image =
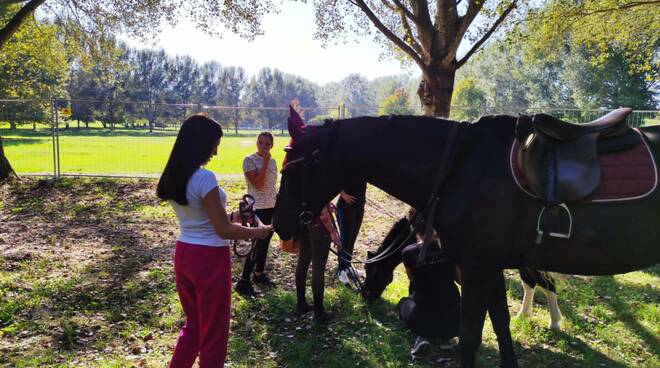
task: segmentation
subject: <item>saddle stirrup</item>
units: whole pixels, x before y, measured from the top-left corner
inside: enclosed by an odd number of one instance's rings
[[[568,220],[568,228],[566,232],[548,231],[543,228],[542,229],[543,217],[549,207],[547,205],[542,207],[537,220],[537,234],[536,243],[537,245],[541,244],[544,234],[547,232],[549,236],[557,238],[566,239],[570,239],[572,234],[572,230],[573,222],[572,215],[568,207],[565,203],[559,203],[553,207],[564,210],[560,213],[565,213]]]

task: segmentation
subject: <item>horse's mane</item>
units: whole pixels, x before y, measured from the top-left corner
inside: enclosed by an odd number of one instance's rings
[[[392,243],[399,235],[402,231],[410,230],[408,228],[410,224],[409,220],[405,217],[399,220],[394,224],[385,237],[382,243],[376,252],[376,254],[379,254],[392,244]]]

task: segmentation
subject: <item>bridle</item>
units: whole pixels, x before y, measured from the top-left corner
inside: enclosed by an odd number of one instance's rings
[[[304,154],[304,156],[298,158],[284,163],[282,169],[282,173],[294,164],[302,164],[301,173],[301,182],[300,189],[301,195],[300,210],[297,217],[299,226],[306,226],[312,223],[314,219],[313,213],[310,209],[310,202],[308,198],[307,185],[306,187],[304,178],[308,175],[310,165],[320,163],[321,150],[317,148],[310,152],[308,152],[302,147]],[[332,129],[330,135],[330,141],[333,142],[339,128],[339,124],[335,121],[327,121],[326,124],[331,124]],[[287,145],[284,149],[287,154],[295,150],[291,147]],[[301,144],[306,144],[309,142],[304,142]],[[311,139],[314,135],[308,137]]]

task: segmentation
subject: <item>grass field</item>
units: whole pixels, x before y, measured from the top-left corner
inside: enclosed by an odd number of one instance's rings
[[[0,367],[165,367],[183,317],[174,288],[171,254],[177,227],[171,209],[154,198],[155,180],[66,178],[53,183],[29,178],[0,186]],[[457,367],[456,361],[445,364],[434,363],[438,355],[415,361],[409,359],[410,335],[394,315],[394,305],[407,291],[406,275],[398,268],[393,284],[385,291],[384,300],[372,305],[365,304],[357,294],[337,284],[331,276],[336,264],[332,256],[327,269],[326,306],[338,314],[329,326],[317,326],[307,317],[294,316],[295,294],[293,284],[294,256],[279,251],[274,240],[266,270],[279,285],[274,290],[261,290],[259,298],[250,301],[234,294],[229,355],[230,367]],[[558,290],[563,332],[554,332],[546,328],[549,318],[542,293],[538,293],[532,321],[512,320],[512,331],[520,367],[594,368],[609,367],[660,367],[660,264],[648,269],[609,277],[567,277],[559,282]],[[383,208],[368,206],[356,248],[357,258],[364,258],[367,249],[375,249],[394,220],[391,215],[405,212],[404,205],[372,187],[367,196]],[[477,366],[482,368],[498,366],[497,342],[487,320]],[[516,271],[506,271],[510,311],[514,316],[520,308],[522,290]],[[229,207],[234,207],[245,188],[242,180],[220,182],[229,195]],[[233,259],[233,274],[238,276],[243,262]]]
[[[72,122],[70,129],[60,130],[60,170],[62,174],[115,175],[138,176],[157,176],[162,172],[174,141],[176,132],[172,129],[156,131],[152,134],[146,129],[128,129],[120,128],[113,130],[105,129],[98,123],[91,124],[89,129],[77,129]],[[44,125],[37,125],[37,129],[33,131],[31,125],[24,125],[13,131],[8,129],[8,124],[0,122],[0,131],[7,156],[17,173],[53,173],[53,144],[50,130]],[[242,174],[242,157],[254,151],[257,131],[240,131],[236,135],[232,129],[226,129],[220,147],[219,155],[212,160],[208,167],[215,172],[221,174]],[[281,164],[284,153],[282,149],[289,141],[288,135],[276,131],[275,146],[272,152],[274,158]],[[660,125],[660,118],[655,119],[645,118],[646,125]]]
[[[99,128],[61,130],[59,139],[60,155],[60,169],[63,174],[95,174],[130,175],[134,174],[157,175],[162,172],[174,142],[176,131],[156,131],[150,134],[148,130],[118,129],[112,131]],[[38,128],[35,132],[27,127],[12,131],[5,129],[0,129],[6,154],[17,173],[53,173],[53,147],[52,136],[47,128]],[[226,174],[242,174],[242,160],[244,156],[255,151],[256,131],[244,132],[235,135],[229,130],[222,139],[218,156],[214,157],[208,167],[215,172]],[[288,142],[288,136],[276,135],[272,155],[280,165],[284,155],[283,148]]]

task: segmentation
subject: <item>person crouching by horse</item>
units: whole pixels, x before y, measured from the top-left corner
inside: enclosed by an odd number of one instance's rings
[[[458,288],[455,282],[455,268],[453,263],[448,260],[441,248],[437,238],[430,244],[426,258],[422,264],[416,263],[423,244],[419,233],[417,243],[406,246],[402,252],[403,262],[410,281],[409,288],[409,296],[402,298],[397,305],[397,316],[413,332],[413,345],[411,349],[411,355],[416,356],[421,355],[429,351],[431,347],[430,340],[437,339],[443,348],[450,345],[448,340],[459,335],[460,302],[460,296]]]
[[[314,311],[314,322],[323,323],[330,321],[334,317],[333,313],[325,310],[323,303],[324,297],[325,275],[325,270],[331,242],[339,243],[337,231],[332,223],[331,214],[333,210],[332,204],[328,204],[322,210],[315,220],[307,226],[307,230],[301,237],[299,255],[296,267],[295,279],[297,299],[296,313],[302,315],[312,310]],[[314,304],[309,306],[306,297],[306,278],[311,261],[312,267],[312,292]]]
[[[216,155],[223,132],[221,126],[214,119],[198,114],[186,119],[181,126],[167,163],[158,183],[157,194],[160,199],[169,201],[178,219],[180,231],[175,247],[174,262],[175,281],[179,297],[185,316],[185,323],[180,332],[169,368],[190,368],[199,355],[199,368],[223,367],[227,353],[231,302],[231,258],[228,239],[266,238],[271,232],[271,227],[262,224],[255,228],[245,227],[232,223],[225,209],[227,196],[219,186],[214,173],[202,167]],[[238,211],[231,217],[239,218]]]

